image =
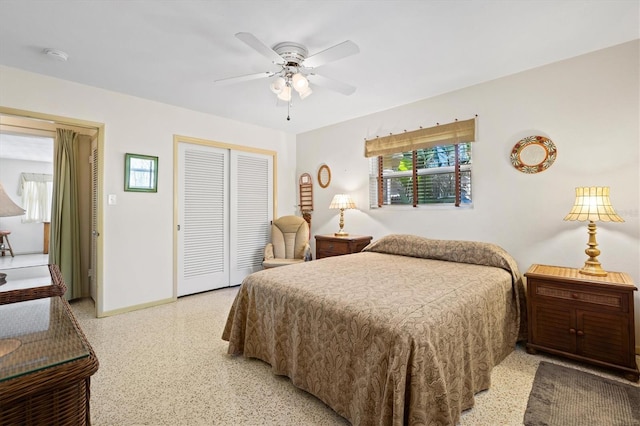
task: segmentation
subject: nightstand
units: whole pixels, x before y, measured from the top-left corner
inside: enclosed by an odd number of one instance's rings
[[[316,245],[316,259],[319,259],[327,257],[350,254],[359,252],[370,243],[372,236],[362,236],[352,235],[341,237],[343,236],[325,235],[315,235]]]
[[[528,340],[526,347],[529,353],[534,353],[538,350],[597,365],[620,370],[630,381],[638,381],[640,375],[635,356],[634,306],[633,292],[637,290],[628,274],[617,272],[609,272],[607,276],[601,277],[580,274],[578,269],[543,265],[532,265],[525,275],[527,279]]]

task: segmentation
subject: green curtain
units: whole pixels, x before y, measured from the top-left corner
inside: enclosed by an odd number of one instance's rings
[[[58,265],[68,288],[65,297],[70,300],[88,295],[88,288],[83,288],[81,269],[80,244],[80,225],[78,212],[77,173],[76,165],[78,153],[79,134],[67,129],[58,129],[54,143],[54,180],[52,200],[51,227],[49,262]]]

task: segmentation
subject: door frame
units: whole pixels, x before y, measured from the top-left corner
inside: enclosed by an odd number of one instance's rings
[[[178,173],[179,169],[178,156],[179,143],[186,143],[224,149],[261,154],[272,157],[273,171],[273,217],[277,218],[277,152],[270,150],[233,144],[174,134],[173,139],[173,187],[174,191],[173,196],[173,299],[177,301],[178,271],[178,247],[179,241],[178,236],[179,214]]]
[[[55,132],[55,128],[67,128],[75,131],[81,133],[96,137],[98,145],[98,173],[97,198],[98,202],[97,209],[97,228],[98,236],[102,236],[103,224],[103,201],[104,163],[104,123],[95,122],[79,119],[0,106],[0,115],[26,119],[39,120],[38,125],[40,130],[51,131]],[[97,299],[95,302],[95,313],[96,317],[102,317],[104,312],[103,307],[103,238],[97,238],[96,245],[96,259],[97,257],[96,270],[92,272],[96,278],[96,291]]]

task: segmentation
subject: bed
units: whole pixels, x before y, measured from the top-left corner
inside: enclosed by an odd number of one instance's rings
[[[270,364],[275,374],[288,376],[294,385],[314,395],[354,425],[456,424],[462,411],[474,406],[474,394],[489,388],[491,370],[513,350],[524,329],[524,293],[521,276],[513,258],[497,245],[479,242],[436,240],[410,235],[388,235],[370,244],[360,253],[323,259],[254,273],[244,280],[232,305],[222,337],[229,342],[228,353],[262,360]]]

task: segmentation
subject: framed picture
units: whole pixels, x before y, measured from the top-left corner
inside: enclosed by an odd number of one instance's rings
[[[158,158],[159,157],[126,153],[125,156],[125,191],[142,192],[157,192]]]

